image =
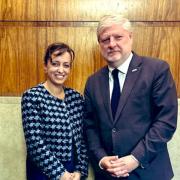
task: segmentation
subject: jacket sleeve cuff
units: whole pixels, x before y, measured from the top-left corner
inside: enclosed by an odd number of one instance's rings
[[[137,144],[139,145],[137,146],[136,147],[131,153],[132,156],[136,159],[137,159],[138,162],[139,160],[140,167],[143,168],[147,168],[149,165],[149,163],[143,148],[142,148],[141,144]]]
[[[102,160],[105,158],[104,156],[103,158],[101,158],[100,162],[99,160],[99,165],[100,169],[104,170],[103,169],[103,167],[101,165]]]

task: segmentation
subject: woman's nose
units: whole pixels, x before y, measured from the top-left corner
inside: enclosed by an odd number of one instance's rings
[[[63,72],[63,66],[58,66],[58,70],[57,68],[58,72]]]

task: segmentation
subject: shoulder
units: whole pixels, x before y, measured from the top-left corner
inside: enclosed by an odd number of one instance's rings
[[[139,56],[141,62],[141,66],[140,66],[143,77],[146,77],[147,79],[151,78],[153,82],[159,82],[159,80],[166,81],[167,77],[168,78],[172,79],[172,75],[171,72],[170,67],[167,61],[158,58],[143,56]]]
[[[108,75],[109,69],[108,71],[108,66],[107,65],[98,70],[88,77],[88,81],[91,80],[89,81],[93,80],[96,80],[103,76]]]
[[[154,71],[155,75],[159,76],[158,75],[166,73],[170,71],[170,67],[168,63],[164,60],[156,58],[148,57],[143,57],[144,61],[144,65],[148,68],[145,69],[147,69],[153,73]]]
[[[132,53],[135,55],[133,55],[135,59],[140,59],[144,65],[145,64],[146,64],[154,66],[159,65],[161,66],[162,65],[168,66],[168,63],[164,60],[159,58],[147,56],[140,56],[135,53]]]
[[[66,102],[70,105],[73,110],[75,106],[76,107],[80,107],[81,107],[81,109],[84,104],[84,98],[77,90],[70,88],[65,88],[66,100]]]
[[[133,53],[133,59],[136,61],[140,61],[144,64],[153,65],[151,66],[156,65],[168,65],[167,61],[164,60],[159,58],[147,56],[141,56],[137,54],[134,52]]]
[[[168,62],[162,59],[153,57],[144,56],[140,56],[134,53],[134,57],[135,61],[140,61],[142,66],[145,68],[147,68],[147,70],[154,71],[161,71],[169,69],[169,65]]]
[[[68,87],[66,87],[65,90],[65,92],[69,97],[74,98],[78,98],[82,99],[83,98],[82,94],[79,94],[81,93],[76,90]]]
[[[44,89],[42,84],[39,84],[31,88],[26,90],[22,95],[22,100],[27,99],[32,100],[38,97],[44,96]]]

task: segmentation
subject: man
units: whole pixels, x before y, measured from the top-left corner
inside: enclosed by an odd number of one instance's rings
[[[126,19],[118,15],[109,15],[103,17],[99,23],[97,30],[97,36],[102,56],[106,59],[107,65],[88,78],[85,88],[86,120],[85,125],[90,156],[95,172],[95,179],[100,180],[122,179],[135,180],[169,180],[173,177],[173,173],[167,148],[167,142],[171,139],[176,128],[177,118],[177,96],[174,82],[168,65],[165,61],[152,58],[139,56],[132,51],[133,36],[132,32],[131,23]]]

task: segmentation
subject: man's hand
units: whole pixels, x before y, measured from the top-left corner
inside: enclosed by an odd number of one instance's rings
[[[117,172],[116,168],[117,170],[119,167],[123,168],[121,167],[125,164],[118,161],[118,156],[105,156],[107,157],[103,157],[100,161],[100,164],[99,164],[101,168],[102,168],[106,171],[111,175],[117,177],[125,177],[129,176],[129,175],[126,169],[122,169],[122,170]]]
[[[112,164],[111,161],[115,161],[118,160],[118,156],[106,156],[101,159],[99,164],[101,168],[105,170],[109,168],[112,168]]]
[[[136,160],[135,159],[132,155],[128,155],[113,161],[111,161],[111,168],[108,168],[107,170],[112,176],[119,177],[125,177],[130,175],[128,174],[139,166],[139,162]]]

